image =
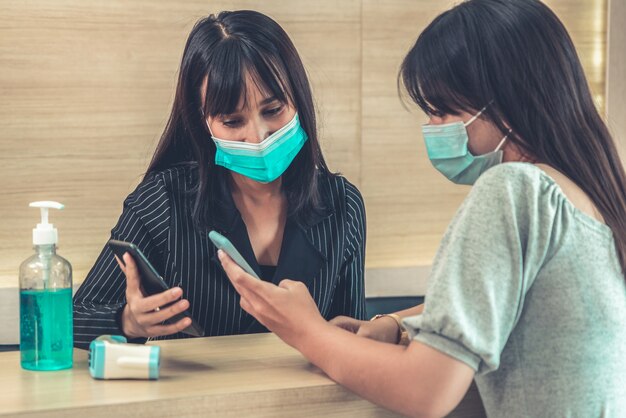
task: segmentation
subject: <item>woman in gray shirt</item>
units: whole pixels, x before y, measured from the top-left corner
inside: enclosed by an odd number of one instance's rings
[[[536,0],[469,0],[440,15],[421,34],[403,62],[400,77],[410,96],[431,119],[422,129],[428,154],[435,168],[453,182],[474,185],[447,230],[433,264],[425,305],[365,322],[343,317],[333,320],[335,326],[323,320],[302,283],[285,280],[278,287],[252,279],[223,254],[219,256],[231,280],[242,297],[241,306],[340,383],[369,400],[410,416],[442,416],[455,408],[474,378],[489,416],[580,416],[626,416],[626,293],[626,177],[614,143],[595,106],[574,47],[563,25],[548,7]],[[404,327],[410,338],[408,346],[397,345]]]

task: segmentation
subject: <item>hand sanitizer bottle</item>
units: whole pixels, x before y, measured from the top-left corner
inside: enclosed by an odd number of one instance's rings
[[[43,201],[30,203],[30,207],[41,208],[41,221],[33,231],[33,245],[36,253],[21,264],[19,272],[20,288],[20,339],[21,365],[24,369],[41,371],[72,368],[73,342],[72,269],[69,262],[56,254],[56,245],[58,241],[57,229],[48,222],[48,209],[63,209],[63,205],[56,202]]]

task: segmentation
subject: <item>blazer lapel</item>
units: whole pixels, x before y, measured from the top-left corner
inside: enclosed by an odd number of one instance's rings
[[[258,264],[252,247],[250,242],[245,224],[240,214],[235,205],[231,195],[227,192],[227,196],[223,197],[224,205],[221,209],[214,223],[214,228],[220,233],[228,239],[256,273],[260,278],[260,268]],[[217,256],[217,251],[215,251],[210,259],[221,268],[221,264]]]
[[[286,224],[282,242],[280,255],[275,275],[272,279],[273,283],[278,285],[282,279],[287,279],[301,281],[305,283],[310,288],[314,279],[327,259],[326,250],[320,240],[315,241],[311,238],[316,228],[315,226],[309,227],[304,227],[289,219]]]
[[[334,215],[333,207],[327,204],[324,210],[314,214],[305,226],[291,218],[287,218],[278,263],[274,277],[264,279],[276,284],[286,278],[304,282],[310,290],[316,276],[327,259],[325,238],[322,221]],[[229,192],[223,198],[224,205],[214,223],[215,229],[229,239],[234,246],[257,274],[261,278],[261,272],[251,245],[245,224]],[[249,324],[243,326],[243,333],[266,332],[266,328],[250,315],[251,320]],[[223,271],[215,250],[211,259]]]

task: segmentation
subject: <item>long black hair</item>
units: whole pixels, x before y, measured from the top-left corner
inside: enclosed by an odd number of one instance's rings
[[[398,82],[403,84],[413,100],[428,114],[457,114],[461,111],[474,112],[493,101],[485,113],[502,132],[512,129],[510,139],[537,162],[548,164],[563,173],[577,184],[592,200],[613,232],[622,271],[626,271],[626,176],[614,142],[594,103],[579,59],[572,41],[560,20],[547,6],[537,0],[468,0],[438,16],[420,35],[401,66]]]
[[[304,224],[312,213],[321,209],[323,204],[319,188],[319,175],[330,174],[320,148],[317,136],[316,119],[310,84],[297,50],[284,30],[272,18],[255,11],[241,10],[210,15],[196,23],[187,40],[181,62],[175,96],[170,116],[147,171],[147,176],[178,164],[197,164],[198,171],[193,218],[197,226],[207,228],[221,204],[218,198],[228,192],[228,170],[214,164],[216,148],[205,122],[207,115],[213,116],[235,112],[240,99],[245,97],[247,73],[260,89],[284,103],[290,102],[296,108],[302,126],[308,136],[308,140],[282,177],[282,187],[288,201],[289,213]],[[204,102],[202,89],[205,79]]]

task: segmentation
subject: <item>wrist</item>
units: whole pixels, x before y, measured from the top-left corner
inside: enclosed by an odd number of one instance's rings
[[[314,360],[315,354],[319,354],[321,347],[319,347],[321,341],[327,341],[328,335],[338,328],[325,321],[317,321],[314,323],[306,326],[305,329],[294,342],[293,346],[307,358],[310,360]]]
[[[140,337],[132,333],[130,329],[127,325],[131,322],[129,317],[130,313],[130,309],[128,304],[124,304],[124,306],[121,311],[119,315],[119,326],[122,334],[129,339]]]
[[[371,318],[370,321],[374,321],[379,320],[382,318],[390,318],[396,326],[397,330],[396,338],[393,344],[401,344],[406,345],[408,338],[408,334],[402,322],[402,318],[396,314],[391,313],[389,314],[378,314]]]

